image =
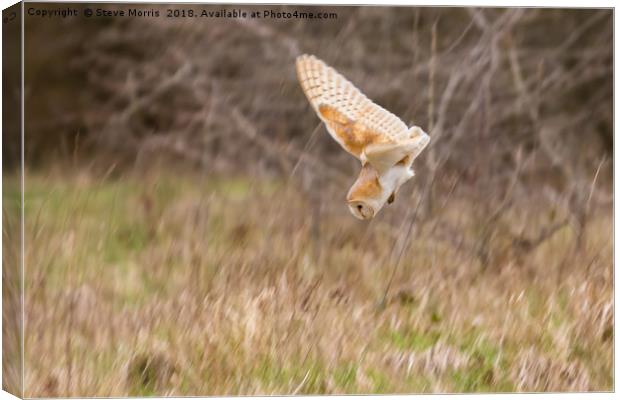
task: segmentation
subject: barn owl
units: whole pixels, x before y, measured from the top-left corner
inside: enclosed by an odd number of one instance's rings
[[[348,207],[354,216],[363,220],[375,217],[385,203],[391,204],[401,185],[414,176],[412,165],[413,161],[429,143],[430,137],[420,128],[416,126],[408,128],[401,119],[370,100],[349,81],[322,61],[311,55],[301,55],[295,60],[298,79],[305,94],[316,113],[323,122],[331,136],[348,152],[360,160],[362,167],[361,172],[347,194]]]

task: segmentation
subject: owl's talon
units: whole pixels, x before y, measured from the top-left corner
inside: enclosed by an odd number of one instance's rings
[[[395,198],[395,193],[393,192],[390,196],[387,201],[388,204],[392,204],[394,202]]]

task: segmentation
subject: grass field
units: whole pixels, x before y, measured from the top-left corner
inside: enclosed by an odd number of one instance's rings
[[[284,182],[209,178],[174,174],[102,180],[76,174],[26,174],[26,328],[25,332],[26,396],[222,395],[249,394],[380,393],[613,390],[613,348],[612,210],[596,210],[588,222],[584,242],[577,248],[573,229],[567,225],[530,252],[519,254],[498,229],[483,245],[493,250],[487,265],[464,247],[442,239],[437,226],[448,222],[467,238],[481,237],[475,204],[454,200],[441,209],[437,218],[415,227],[386,299],[382,300],[393,266],[394,228],[379,217],[370,224],[353,219],[344,206],[314,220],[306,199]],[[515,206],[498,224],[523,225],[535,232],[548,210],[523,210]],[[5,176],[5,196],[19,196],[17,180]]]

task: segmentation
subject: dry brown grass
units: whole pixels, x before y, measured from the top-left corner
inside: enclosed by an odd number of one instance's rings
[[[381,301],[394,264],[394,244],[399,235],[399,210],[412,208],[423,194],[419,184],[369,224],[352,219],[339,197],[326,190],[320,210],[311,212],[315,204],[286,181],[210,177],[153,172],[149,177],[129,174],[114,179],[67,173],[28,173],[26,179],[26,396],[197,395],[325,393],[408,393],[419,392],[611,390],[613,353],[612,221],[610,207],[597,207],[590,213],[579,248],[574,228],[567,224],[527,253],[499,228],[486,235],[478,203],[445,194],[432,218],[420,218],[405,243],[405,250],[385,302]],[[511,205],[494,224],[533,233],[550,224],[549,219],[561,220],[566,209]],[[486,259],[465,243],[482,237],[492,251]]]

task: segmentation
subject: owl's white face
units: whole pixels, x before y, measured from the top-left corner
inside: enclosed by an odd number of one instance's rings
[[[348,204],[351,213],[357,218],[363,220],[370,219],[374,217],[374,208],[370,205],[365,202],[366,201],[350,201]]]
[[[357,179],[350,189],[347,196],[348,206],[352,214],[358,219],[365,220],[373,218],[385,204],[390,197],[397,192],[401,185],[411,178],[414,174],[408,165],[403,165],[399,164],[387,170],[384,174],[380,174],[371,164],[368,163],[363,166]]]

